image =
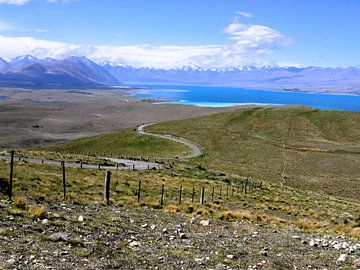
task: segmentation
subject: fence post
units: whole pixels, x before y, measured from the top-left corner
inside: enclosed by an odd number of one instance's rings
[[[221,184],[219,193],[220,199],[222,196],[222,186]]]
[[[80,162],[80,169],[83,169],[83,162]]]
[[[98,170],[102,169],[101,168],[101,165],[99,163],[98,165]]]
[[[63,181],[63,195],[65,201],[66,199],[66,180],[65,167],[65,163],[63,160],[61,164],[62,165],[62,169]]]
[[[132,170],[135,171],[135,164],[132,165]]]
[[[203,205],[204,203],[204,199],[205,189],[203,186],[201,189],[200,204]]]
[[[214,189],[216,188],[212,187],[212,192],[211,197],[212,203],[214,199]]]
[[[227,184],[226,191],[226,196],[228,199],[229,195],[228,191],[229,185],[230,184]]]
[[[164,184],[162,184],[161,194],[160,205],[162,206],[164,203],[163,198],[164,200]]]
[[[118,171],[118,165],[120,164],[116,163],[116,171]]]
[[[13,149],[11,152],[10,172],[10,180],[9,184],[8,191],[9,200],[12,201],[12,197],[13,193],[12,189],[13,185],[13,174],[14,160],[14,156],[15,152]]]
[[[182,194],[182,186],[180,186],[179,193],[179,206],[181,204]]]
[[[136,195],[138,195],[137,200],[138,203],[140,201],[141,193],[141,180],[139,180],[138,190],[138,194]]]
[[[246,181],[244,183],[244,192],[246,195],[247,191],[248,179],[246,179]]]
[[[109,205],[110,201],[110,185],[111,175],[111,171],[106,171],[105,177],[104,194],[104,200],[106,200],[108,205]]]
[[[195,189],[193,185],[192,192],[192,203],[194,203]]]

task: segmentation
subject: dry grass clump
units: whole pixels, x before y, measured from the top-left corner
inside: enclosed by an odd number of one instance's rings
[[[322,230],[329,226],[330,224],[329,222],[323,221],[317,221],[305,218],[306,219],[301,219],[295,222],[296,225],[301,229],[309,231],[315,231]]]
[[[28,212],[32,218],[39,219],[45,218],[47,213],[45,206],[39,205],[31,205],[29,208]]]
[[[350,231],[349,236],[354,239],[359,239],[360,237],[360,227],[356,227],[354,228]]]
[[[223,211],[218,214],[218,217],[222,220],[232,221],[235,220],[251,220],[252,218],[252,216],[250,212],[246,210],[238,210],[234,211]]]
[[[181,209],[179,209],[181,208],[175,205],[167,205],[164,209],[165,212],[170,213],[175,213],[180,212]]]
[[[14,202],[14,206],[17,208],[21,209],[25,209],[27,206],[27,197],[23,196],[21,197],[19,197],[15,198]]]

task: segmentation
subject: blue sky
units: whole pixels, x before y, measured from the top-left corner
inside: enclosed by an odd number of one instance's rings
[[[9,58],[22,54],[32,54],[40,58],[49,57],[62,58],[72,55],[84,55],[96,61],[107,60],[121,62],[136,66],[148,66],[168,68],[187,65],[197,65],[205,67],[220,67],[249,65],[352,66],[360,66],[360,0],[354,0],[271,0],[210,0],[46,0],[0,0],[0,57]]]

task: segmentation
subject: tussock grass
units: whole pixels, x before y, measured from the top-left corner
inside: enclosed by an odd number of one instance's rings
[[[216,217],[231,221],[241,220],[264,223],[270,223],[280,226],[296,226],[304,230],[337,234],[345,233],[350,235],[351,230],[358,226],[358,218],[360,214],[360,204],[354,201],[276,184],[264,185],[264,189],[249,190],[247,194],[237,189],[238,177],[228,175],[215,177],[208,171],[201,171],[207,173],[196,176],[188,170],[183,170],[180,166],[180,170],[140,171],[118,171],[112,173],[110,196],[112,205],[131,205],[139,207],[145,206],[168,212],[180,212],[193,216]],[[45,206],[47,202],[58,203],[63,203],[61,168],[56,166],[15,162],[14,179],[14,185],[13,189],[15,198],[26,196],[30,202],[35,200]],[[66,168],[67,200],[83,204],[100,204],[106,207],[103,198],[105,170],[82,170],[78,168]],[[10,215],[30,216],[36,219],[45,217],[46,209],[38,210],[32,206],[24,209],[14,207],[7,209]],[[0,177],[7,177],[9,170],[9,162],[0,161]],[[205,205],[200,205],[200,191],[203,186],[205,190]],[[165,184],[164,205],[160,206],[161,185]],[[140,203],[137,202],[137,196],[139,179],[142,181]],[[179,189],[182,185],[182,193],[181,204],[179,204]],[[192,201],[192,191],[194,187],[194,201]],[[213,186],[215,191],[212,197]],[[2,199],[6,199],[5,194]]]
[[[17,208],[21,209],[25,209],[27,206],[27,197],[23,196],[15,198],[14,202],[14,206]]]
[[[223,220],[231,221],[238,220],[251,220],[253,217],[250,211],[244,210],[237,210],[235,211],[223,211],[218,214],[218,217]]]
[[[45,218],[47,213],[46,208],[45,206],[41,205],[32,205],[30,206],[29,207],[28,212],[31,217],[35,219],[41,219]]]
[[[355,227],[357,228],[354,228],[350,231],[349,236],[354,239],[360,239],[360,227]]]

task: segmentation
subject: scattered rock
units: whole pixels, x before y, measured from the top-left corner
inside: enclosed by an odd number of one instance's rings
[[[205,226],[209,226],[210,222],[210,220],[201,220],[200,223],[200,225]]]
[[[319,245],[313,240],[314,239],[310,240],[309,245],[311,247],[316,247]]]
[[[9,264],[14,264],[15,263],[15,259],[11,258],[12,259],[9,259],[5,262]]]
[[[215,269],[218,270],[226,270],[227,269],[226,265],[220,263],[216,265]]]
[[[132,243],[131,241],[129,245],[132,247],[136,247],[140,246],[140,243],[136,241],[132,241]]]
[[[151,230],[155,230],[156,229],[156,225],[152,224],[154,225],[151,225],[150,229],[151,227]]]
[[[67,241],[68,239],[68,234],[63,232],[56,232],[58,233],[54,233],[50,235],[50,239],[53,241]]]
[[[356,269],[360,269],[360,259],[355,259],[353,262],[354,268]]]
[[[149,225],[145,223],[146,224],[144,224],[140,227],[145,228]]]
[[[180,233],[179,235],[181,239],[187,239],[188,238],[186,234],[184,233]]]
[[[234,258],[234,255],[230,254],[225,256],[227,257],[225,258],[232,259]]]
[[[84,218],[81,214],[78,218],[79,223],[80,222],[83,222],[84,220]]]
[[[41,223],[44,224],[46,224],[50,221],[47,219],[43,219]]]
[[[263,256],[268,256],[268,254],[267,250],[264,249],[260,251],[259,254]]]
[[[337,263],[342,263],[346,262],[347,258],[347,255],[345,254],[341,254],[337,260]]]

